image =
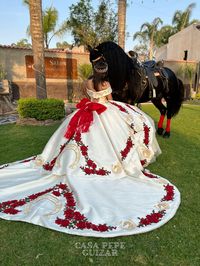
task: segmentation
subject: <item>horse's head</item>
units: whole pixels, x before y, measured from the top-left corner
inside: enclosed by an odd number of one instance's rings
[[[88,47],[90,52],[90,61],[93,67],[94,77],[98,77],[98,80],[102,80],[102,81],[106,80],[110,82],[112,88],[113,94],[113,99],[122,101],[127,102],[133,102],[137,97],[138,92],[139,88],[138,86],[135,87],[136,82],[138,79],[137,75],[134,75],[135,66],[133,61],[124,51],[120,46],[113,42],[107,41],[109,42],[103,42],[93,49],[90,47]]]
[[[139,59],[138,53],[132,50],[131,49],[128,53],[128,54],[132,60],[133,66],[134,69],[138,69],[141,68],[142,64]]]
[[[89,47],[90,55],[90,61],[92,65],[93,71],[93,75],[94,79],[98,80],[99,81],[108,81],[108,64],[105,58],[101,52],[96,48],[92,49],[93,48]]]

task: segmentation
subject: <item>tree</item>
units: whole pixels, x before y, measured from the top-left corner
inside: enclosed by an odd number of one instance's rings
[[[148,47],[146,43],[144,43],[140,42],[140,43],[136,45],[133,47],[133,51],[134,51],[139,55],[139,59],[142,61],[146,61],[148,58]]]
[[[42,12],[43,28],[44,40],[45,48],[48,49],[49,47],[49,45],[53,37],[58,36],[58,37],[62,37],[64,33],[66,33],[67,30],[69,30],[68,27],[67,23],[65,20],[60,26],[56,25],[58,24],[58,13],[57,9],[51,6],[52,7],[48,7],[43,11]],[[31,36],[30,35],[30,26],[28,26],[27,29],[27,35]],[[24,2],[28,7],[29,3],[29,0],[24,0]]]
[[[178,32],[187,27],[195,22],[199,21],[198,20],[194,20],[190,21],[191,15],[192,15],[192,11],[195,7],[196,5],[195,3],[191,3],[184,11],[178,10],[174,13],[172,21],[173,26],[174,24],[175,32]]]
[[[157,30],[155,41],[157,47],[159,47],[163,45],[168,43],[169,37],[173,35],[174,33],[175,35],[175,30],[173,26],[169,25],[167,25],[163,26],[158,32]]]
[[[70,17],[67,24],[71,30],[71,33],[74,38],[74,45],[86,45],[95,46],[99,43],[106,41],[116,41],[117,35],[117,25],[116,16],[115,12],[111,9],[111,5],[110,0],[102,0],[96,12],[93,8],[91,4],[91,0],[80,0],[79,2],[70,6]]]
[[[49,49],[49,45],[51,41],[54,36],[61,36],[68,30],[68,26],[66,21],[63,22],[59,27],[57,26],[58,22],[58,11],[53,7],[47,7],[43,12],[43,29],[45,45],[45,48]]]
[[[46,85],[45,73],[44,54],[44,40],[42,24],[42,7],[41,0],[29,0],[30,23],[30,28],[32,43],[33,53],[34,63],[33,67],[34,67],[36,83],[36,97],[40,99],[45,98],[47,98]]]
[[[168,43],[169,37],[180,31],[186,27],[194,23],[199,21],[195,19],[191,21],[190,22],[190,18],[192,13],[193,7],[194,9],[196,5],[194,2],[187,7],[185,11],[182,11],[178,10],[174,13],[172,21],[173,26],[169,25],[166,25],[161,28],[157,33],[156,41],[156,45],[159,47],[163,45],[164,44]]]
[[[127,1],[125,0],[118,0],[118,45],[122,47],[124,50],[125,46],[125,40],[126,24],[126,11]]]
[[[55,32],[55,28],[58,20],[58,12],[55,8],[51,6],[51,7],[46,8],[42,13],[43,19],[43,32],[44,36],[45,48],[47,48],[48,50],[50,40],[49,39],[49,33],[54,32]]]
[[[182,11],[178,10],[174,13],[173,17],[172,22],[173,25],[166,25],[161,28],[157,33],[156,40],[156,46],[159,47],[163,45],[163,44],[167,44],[170,36],[171,36],[192,24],[199,21],[196,19],[190,21],[190,18],[192,13],[193,7],[194,9],[196,5],[194,2],[187,7],[185,11]]]
[[[57,48],[62,48],[63,49],[70,48],[71,50],[72,45],[65,41],[61,42],[57,42],[56,45]]]
[[[31,48],[32,46],[28,41],[28,40],[24,38],[24,39],[19,40],[15,45],[16,46],[26,48]]]
[[[185,81],[189,81],[190,91],[190,95],[192,95],[193,89],[193,83],[195,76],[196,70],[196,66],[193,64],[189,64],[186,62],[185,64],[180,66],[177,71],[177,75],[181,77],[181,79]]]
[[[112,4],[108,1],[102,1],[99,6],[97,12],[95,12],[94,19],[94,28],[96,35],[96,41],[102,43],[100,42],[109,41],[116,41],[117,33],[117,21],[115,15],[115,13],[111,13],[114,11],[113,10],[108,8]]]
[[[145,43],[147,40],[149,47],[149,59],[151,60],[153,57],[153,53],[154,47],[155,49],[157,35],[158,29],[159,24],[162,24],[163,23],[161,19],[158,17],[154,19],[152,23],[145,22],[142,26],[141,25],[140,31],[136,32],[133,37],[134,41],[137,38],[144,41]]]

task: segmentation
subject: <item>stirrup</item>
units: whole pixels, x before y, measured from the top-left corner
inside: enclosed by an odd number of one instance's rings
[[[150,99],[155,98],[156,98],[156,90],[154,88],[151,90],[149,90],[149,97]]]

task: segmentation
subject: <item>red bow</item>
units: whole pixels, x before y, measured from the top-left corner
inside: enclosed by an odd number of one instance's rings
[[[75,114],[70,121],[68,125],[67,130],[64,136],[69,139],[77,132],[81,133],[86,132],[88,132],[90,126],[93,121],[93,111],[96,111],[99,115],[107,109],[104,105],[95,102],[91,102],[89,99],[85,98],[84,97],[76,106],[79,110]]]

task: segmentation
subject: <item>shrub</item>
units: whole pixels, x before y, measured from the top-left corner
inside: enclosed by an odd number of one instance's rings
[[[197,93],[195,97],[195,99],[200,100],[200,93]]]
[[[88,79],[89,76],[92,75],[93,70],[92,69],[92,65],[90,64],[83,64],[79,66],[78,70],[79,76],[81,79],[81,80],[85,80]]]
[[[0,63],[0,81],[4,79],[6,79],[7,74],[3,68],[3,67]]]
[[[41,99],[27,98],[25,99],[20,99],[18,102],[18,109],[17,109],[20,116],[20,117],[25,118],[34,118],[38,120],[45,120],[50,119],[57,120],[62,119],[65,115],[64,103],[62,100],[56,99]]]

